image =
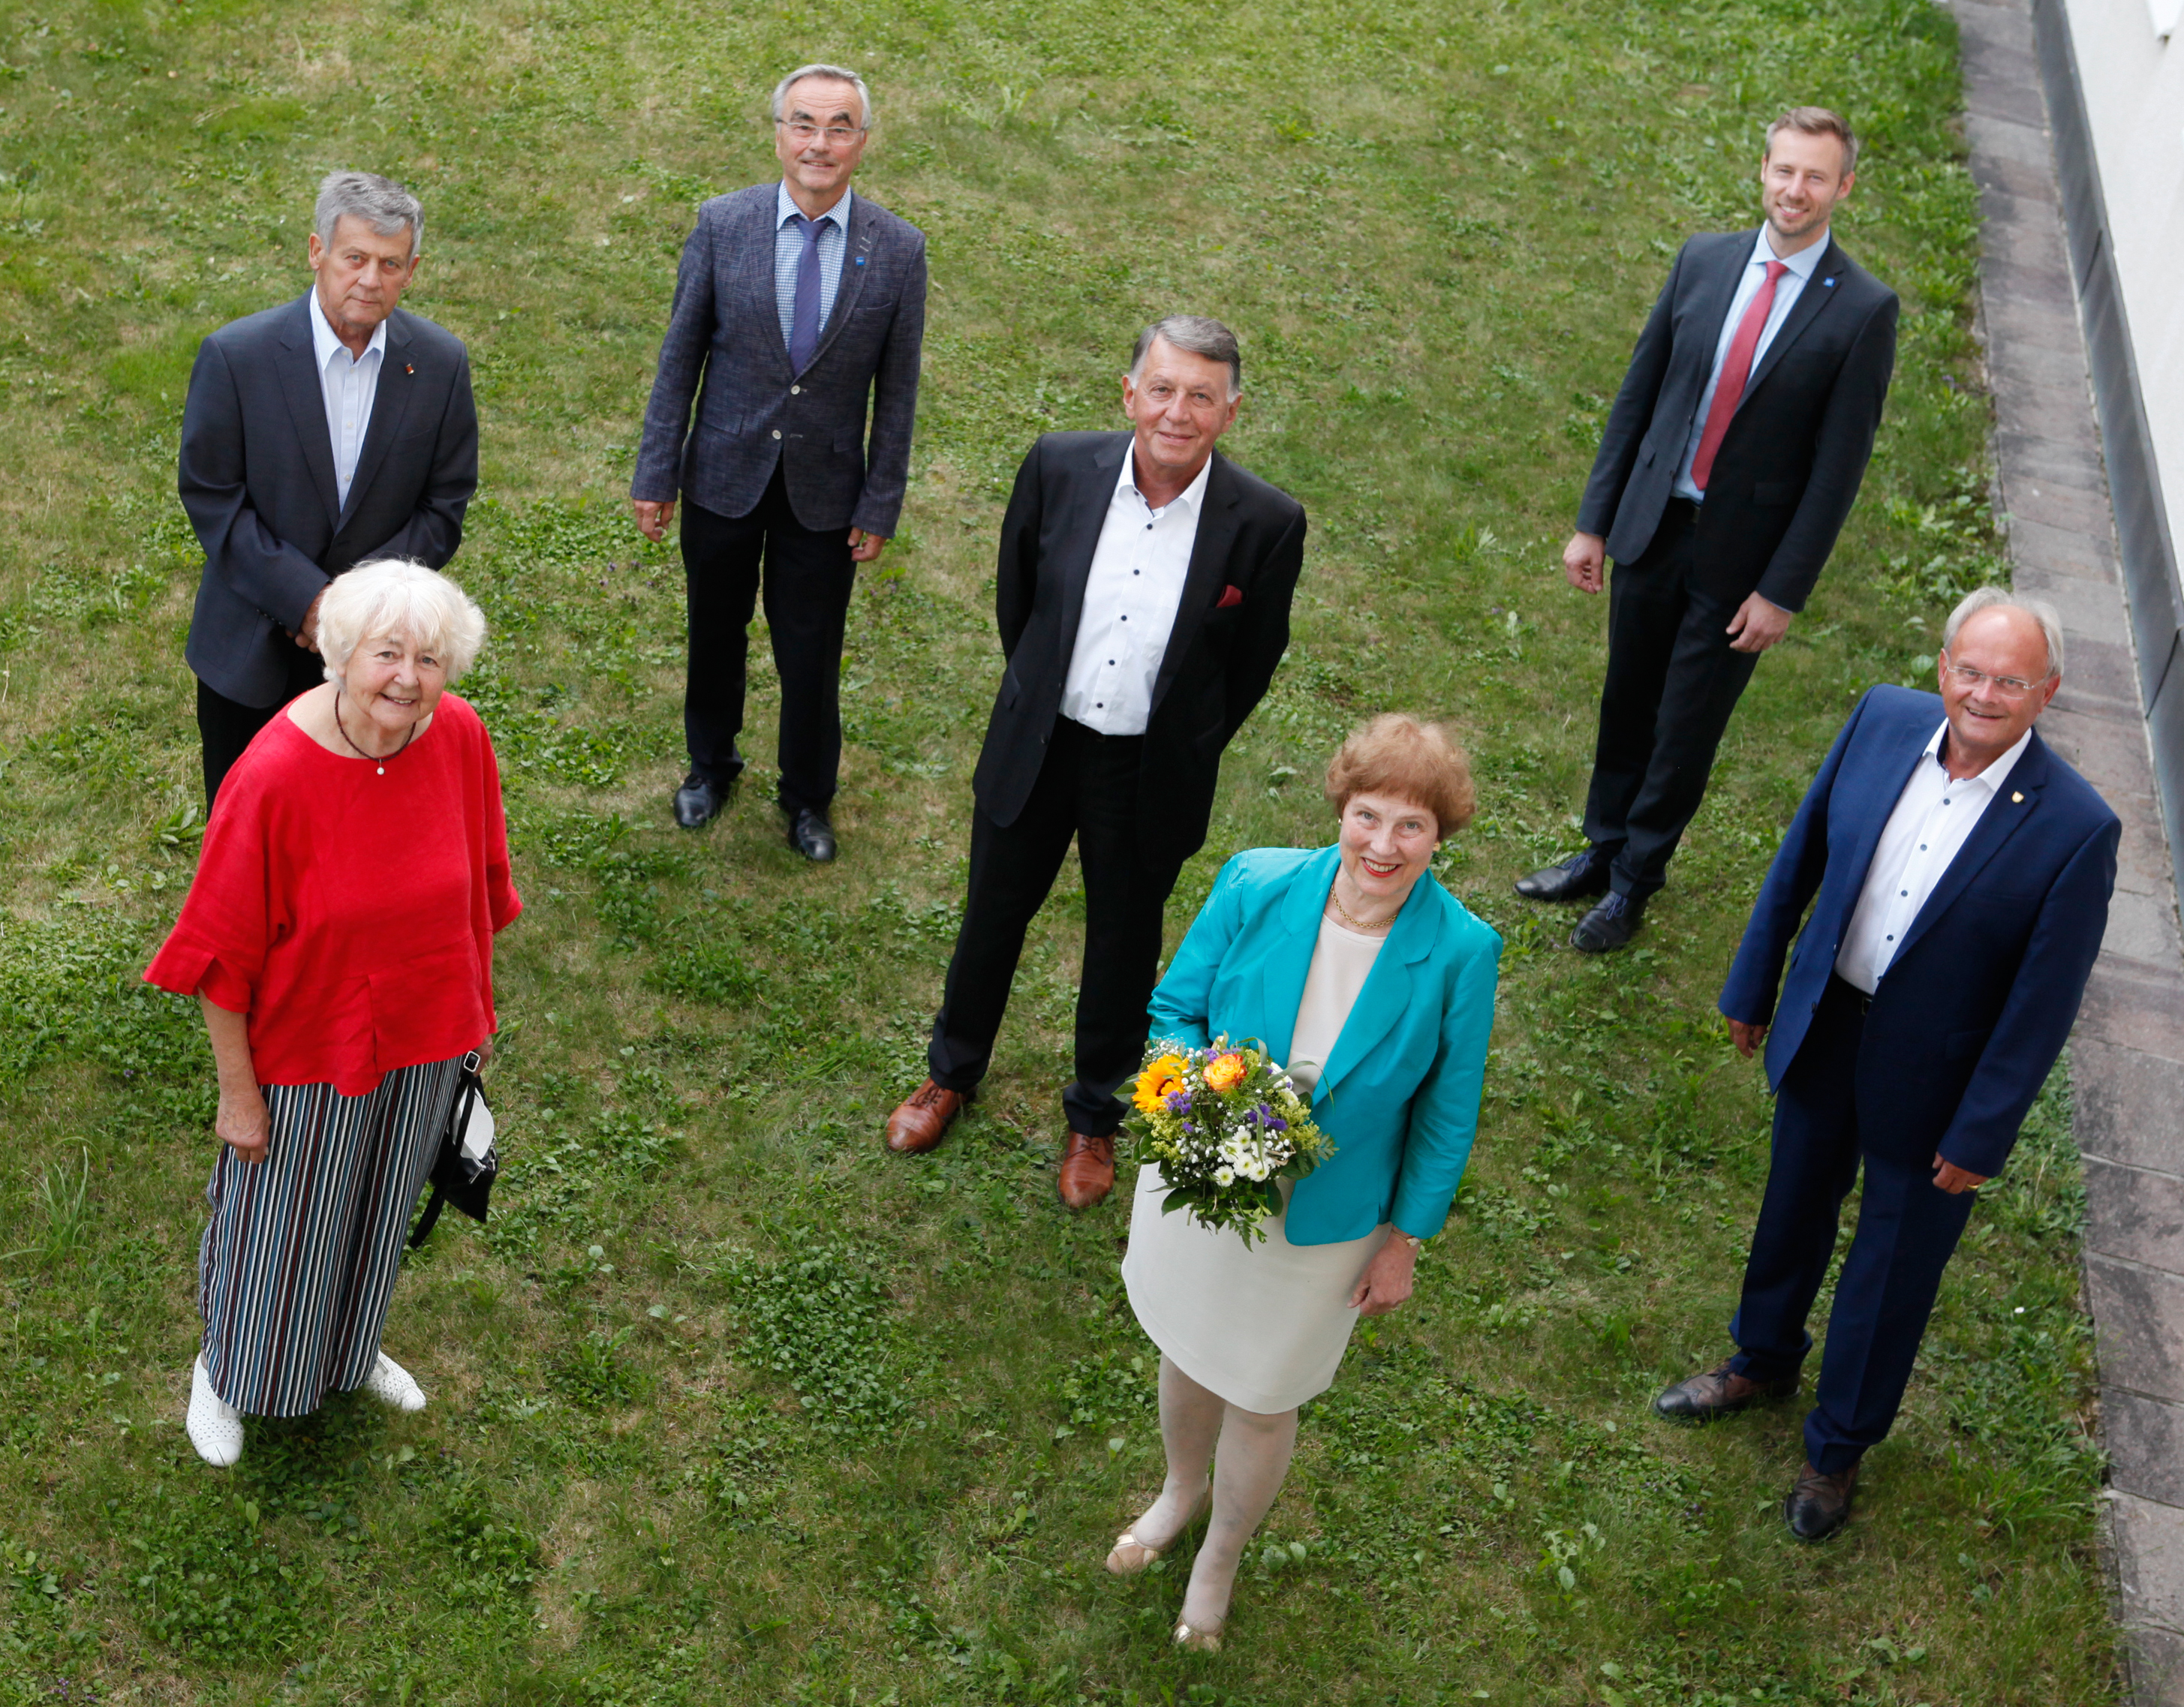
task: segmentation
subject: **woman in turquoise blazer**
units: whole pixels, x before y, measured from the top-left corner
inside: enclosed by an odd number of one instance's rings
[[[1168,1471],[1161,1497],[1115,1544],[1109,1570],[1133,1575],[1165,1551],[1209,1497],[1213,1516],[1195,1564],[1176,1639],[1197,1648],[1217,1646],[1244,1548],[1281,1487],[1294,1442],[1298,1405],[1330,1383],[1357,1316],[1392,1310],[1409,1297],[1417,1249],[1441,1229],[1474,1143],[1496,994],[1501,940],[1430,875],[1438,843],[1470,820],[1474,796],[1465,758],[1440,729],[1391,713],[1354,734],[1329,765],[1325,792],[1339,813],[1339,842],[1321,849],[1262,848],[1239,854],[1226,865],[1150,1003],[1152,1037],[1199,1047],[1220,1036],[1262,1044],[1306,1093],[1334,1154],[1298,1182],[1257,1246],[1160,1209],[1167,1186],[1155,1165],[1139,1171],[1124,1280],[1140,1323],[1162,1351],[1161,1410]]]

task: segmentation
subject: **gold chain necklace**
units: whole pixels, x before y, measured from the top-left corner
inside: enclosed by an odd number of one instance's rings
[[[1385,920],[1369,924],[1360,921],[1349,913],[1340,899],[1337,886],[1330,884],[1329,898],[1341,922],[1354,930],[1362,932],[1384,931],[1391,926],[1396,915],[1392,915]]]

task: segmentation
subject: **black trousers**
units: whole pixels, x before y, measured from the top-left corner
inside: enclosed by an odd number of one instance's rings
[[[688,651],[684,716],[691,770],[725,787],[745,765],[736,742],[744,721],[748,665],[748,630],[760,591],[782,694],[777,748],[779,802],[787,811],[827,809],[837,790],[841,747],[838,692],[845,620],[856,574],[845,527],[814,531],[796,522],[779,467],[757,505],[744,516],[732,519],[686,501],[681,531],[688,606]]]
[[[1147,1004],[1157,976],[1165,904],[1180,870],[1180,861],[1149,861],[1141,851],[1136,810],[1143,737],[1105,737],[1067,719],[1058,719],[1039,776],[1022,814],[1006,828],[974,810],[967,906],[928,1053],[929,1073],[943,1087],[966,1093],[980,1081],[989,1065],[1028,925],[1046,898],[1073,836],[1077,841],[1086,894],[1085,947],[1075,1019],[1075,1078],[1061,1098],[1072,1130],[1096,1137],[1115,1132],[1125,1112],[1116,1090],[1139,1070],[1149,1029]]]
[[[325,681],[324,661],[320,653],[290,644],[287,677],[276,703],[264,707],[245,705],[224,697],[199,680],[197,684],[197,720],[200,729],[207,812],[209,815],[223,779],[259,731],[297,697]]]
[[[1633,563],[1615,564],[1610,585],[1608,662],[1602,696],[1595,763],[1586,806],[1585,831],[1594,846],[1613,850],[1610,881],[1613,890],[1641,900],[1662,887],[1671,856],[1703,798],[1714,755],[1738,699],[1750,680],[1758,654],[1732,650],[1725,631],[1742,600],[1727,601],[1697,587],[1694,506],[1673,499],[1651,545]]]
[[[1731,1362],[1737,1371],[1763,1382],[1795,1375],[1812,1346],[1806,1323],[1835,1250],[1840,1209],[1863,1164],[1864,1176],[1858,1225],[1836,1285],[1815,1396],[1803,1430],[1808,1460],[1823,1474],[1841,1474],[1886,1436],[1898,1411],[1945,1269],[1969,1220],[1976,1193],[1950,1194],[1933,1183],[1930,1162],[1911,1165],[1864,1153],[1855,1104],[1856,1062],[1864,1021],[1863,997],[1840,977],[1833,979],[1779,1091],[1774,1126],[1770,1169],[1730,1335],[1741,1349]]]

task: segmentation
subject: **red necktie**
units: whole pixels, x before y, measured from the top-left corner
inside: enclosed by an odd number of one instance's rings
[[[1779,259],[1767,262],[1765,281],[1745,311],[1726,354],[1691,469],[1691,481],[1702,494],[1707,490],[1714,459],[1747,385],[1760,335],[1771,313],[1779,280],[1787,268]]]

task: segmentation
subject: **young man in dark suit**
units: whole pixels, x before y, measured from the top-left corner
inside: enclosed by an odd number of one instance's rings
[[[1263,695],[1284,649],[1307,524],[1301,504],[1214,450],[1240,405],[1240,362],[1234,336],[1216,320],[1174,315],[1141,333],[1123,391],[1130,432],[1050,434],[1039,438],[1021,467],[1003,523],[997,574],[997,621],[1007,662],[976,773],[967,903],[928,1052],[930,1076],[887,1122],[887,1143],[901,1153],[934,1146],[986,1072],[1026,931],[1075,838],[1086,887],[1086,942],[1075,1026],[1075,1080],[1061,1095],[1068,1130],[1058,1189],[1071,1208],[1089,1208],[1112,1188],[1119,1086],[1139,1067],[1162,937],[1162,911],[1182,864],[1206,839],[1222,752]]]
[[[1741,1054],[1762,1047],[1776,1104],[1769,1174],[1730,1333],[1740,1350],[1722,1365],[1664,1391],[1655,1407],[1666,1416],[1708,1421],[1795,1391],[1810,1341],[1806,1321],[1836,1248],[1839,1207],[1863,1169],[1858,1226],[1836,1284],[1814,1407],[1804,1425],[1807,1461],[1785,1504],[1786,1521],[1802,1539],[1825,1537],[1846,1520],[1861,1456],[1886,1437],[1897,1414],[1944,1270],[1971,1213],[1975,1189],[2003,1169],[2023,1118],[2064,1045],[2104,932],[2120,832],[2116,815],[2032,728],[2061,681],[2061,624],[2048,607],[1988,587],[1964,600],[1948,620],[1937,665],[1941,697],[1885,686],[1868,692],[1838,737],[1773,860],[1719,1004]]]
[[[1819,108],[1797,108],[1769,126],[1759,176],[1766,220],[1759,231],[1695,236],[1684,246],[1641,336],[1607,422],[1563,564],[1570,585],[1591,594],[1602,590],[1605,559],[1613,558],[1607,662],[1585,818],[1586,850],[1518,881],[1518,893],[1535,901],[1596,899],[1571,936],[1580,951],[1607,953],[1628,943],[1703,796],[1716,748],[1760,653],[1780,641],[1806,601],[1855,499],[1879,424],[1893,365],[1897,298],[1852,260],[1830,235],[1830,214],[1855,184],[1856,140],[1842,119]]]
[[[208,809],[226,772],[261,727],[290,700],[324,679],[315,641],[318,598],[332,578],[359,562],[399,556],[442,568],[458,550],[465,511],[476,485],[477,425],[465,346],[438,325],[398,307],[419,265],[423,216],[418,201],[399,185],[374,174],[332,173],[320,184],[308,253],[315,282],[303,299],[222,326],[200,346],[185,404],[177,477],[181,501],[206,554],[185,655],[195,676]]]
[[[772,104],[783,180],[706,201],[685,247],[631,489],[636,522],[649,539],[661,540],[682,494],[689,646],[685,719],[690,770],[673,803],[679,824],[699,829],[721,811],[745,764],[736,742],[744,717],[748,628],[761,587],[782,696],[777,740],[778,794],[791,845],[812,861],[832,860],[838,845],[830,815],[841,750],[838,687],[844,626],[858,564],[876,560],[899,522],[908,471],[925,311],[927,253],[923,233],[849,188],[870,137],[870,92],[853,70],[817,64],[794,70],[776,86]]]

